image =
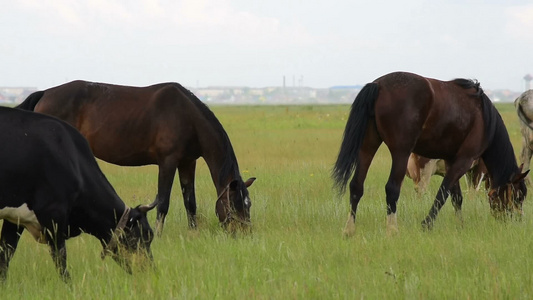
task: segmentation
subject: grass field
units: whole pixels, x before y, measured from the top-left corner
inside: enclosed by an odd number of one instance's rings
[[[414,299],[533,299],[533,241],[531,237],[533,204],[529,195],[524,205],[525,217],[523,221],[502,223],[491,218],[485,193],[464,189],[463,224],[457,222],[450,202],[444,206],[431,232],[422,231],[420,223],[429,210],[440,181],[438,177],[433,178],[428,193],[419,197],[415,194],[412,182],[406,179],[400,196],[398,214],[399,234],[388,238],[385,231],[385,196],[384,187],[390,168],[390,157],[385,146],[380,148],[367,177],[365,194],[359,206],[356,236],[345,240],[341,234],[349,210],[348,197],[338,198],[333,191],[329,174],[337,155],[349,110],[349,106],[252,106],[248,107],[214,106],[213,110],[228,132],[237,155],[243,177],[256,176],[257,180],[251,188],[253,235],[232,238],[221,230],[214,212],[216,193],[204,161],[199,161],[196,184],[199,216],[199,229],[193,232],[187,228],[187,220],[177,182],[172,194],[170,211],[162,237],[155,240],[152,245],[157,270],[138,269],[134,275],[128,275],[110,259],[100,260],[100,244],[93,236],[85,235],[67,241],[69,269],[73,277],[70,287],[60,280],[46,246],[35,243],[28,233],[24,235],[10,267],[7,281],[1,288],[1,299],[320,299]],[[156,166],[132,168],[120,167],[101,162],[102,169],[124,201],[131,205],[151,202],[156,193]],[[520,136],[517,118],[512,104],[497,105],[508,128],[517,156],[520,149]]]

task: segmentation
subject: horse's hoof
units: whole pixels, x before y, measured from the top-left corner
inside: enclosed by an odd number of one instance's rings
[[[388,237],[392,237],[397,235],[399,234],[399,230],[397,226],[387,226],[386,231],[386,233]]]
[[[350,213],[344,229],[343,231],[343,235],[345,238],[349,238],[355,235],[356,228],[355,227],[355,217]]]
[[[344,238],[350,238],[355,235],[355,227],[353,228],[345,228],[342,233]]]

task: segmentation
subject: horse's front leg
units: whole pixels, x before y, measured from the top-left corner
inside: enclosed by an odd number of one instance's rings
[[[182,191],[184,203],[187,212],[188,222],[189,228],[194,229],[197,227],[197,222],[196,217],[197,207],[195,193],[195,177],[196,161],[191,161],[191,162],[180,164],[178,168],[180,183]]]
[[[450,164],[446,174],[443,179],[436,196],[433,204],[427,216],[422,222],[423,229],[431,229],[440,210],[445,203],[450,193],[453,193],[452,198],[453,203],[456,213],[461,210],[462,200],[462,196],[459,186],[458,179],[469,170],[473,162],[473,159],[464,159]]]
[[[453,207],[454,207],[456,216],[460,223],[462,223],[463,219],[462,218],[462,207],[463,199],[462,192],[461,190],[459,181],[457,181],[455,185],[450,189],[452,203]]]
[[[21,235],[24,229],[25,228],[4,220],[1,232],[0,241],[0,281],[5,281],[7,277],[7,272],[9,265],[10,261],[14,254],[18,244]]]
[[[450,187],[449,180],[445,177],[439,188],[433,204],[428,214],[422,222],[423,228],[428,229],[432,229],[435,220],[440,210],[445,203],[450,193]]]

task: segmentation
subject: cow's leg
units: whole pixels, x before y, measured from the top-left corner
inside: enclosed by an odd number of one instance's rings
[[[9,265],[10,261],[14,254],[24,227],[20,226],[4,220],[1,232],[0,239],[0,281],[4,281],[7,277],[7,272]]]
[[[65,235],[68,231],[65,224],[67,223],[65,219],[66,212],[58,210],[54,211],[47,211],[42,214],[49,217],[42,221],[43,235],[47,244],[49,245],[52,258],[59,273],[64,282],[70,282],[70,275],[67,269],[67,257],[65,239],[66,239]]]
[[[178,166],[178,170],[185,208],[186,208],[189,228],[194,229],[197,227],[196,214],[197,209],[195,193],[195,177],[196,161],[192,161],[187,163],[183,163]]]
[[[51,250],[51,255],[61,277],[65,282],[70,282],[70,275],[67,269],[67,255],[65,241],[64,237],[60,237],[61,234],[54,234],[55,238],[47,238],[47,240]]]
[[[161,162],[159,166],[158,189],[157,199],[158,203],[157,208],[156,232],[159,237],[162,233],[164,222],[169,209],[169,204],[171,191],[177,167],[177,165],[172,158],[168,157]]]

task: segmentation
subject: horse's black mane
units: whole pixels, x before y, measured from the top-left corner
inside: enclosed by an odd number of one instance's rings
[[[209,109],[207,105],[202,102],[196,95],[186,88],[179,84],[176,84],[179,88],[203,114],[207,119],[220,134],[223,138],[223,146],[227,154],[224,156],[224,160],[221,168],[219,172],[219,180],[218,184],[221,186],[225,184],[224,180],[225,180],[229,177],[236,179],[240,179],[240,173],[237,160],[229,138],[221,123],[216,117],[213,112]]]
[[[512,176],[516,174],[518,170],[515,156],[509,136],[504,123],[499,113],[481,87],[477,80],[461,79],[455,79],[452,82],[465,89],[474,89],[475,92],[471,95],[481,99],[482,112],[485,123],[485,132],[487,139],[488,147],[481,156],[492,178],[494,188],[507,184]]]

